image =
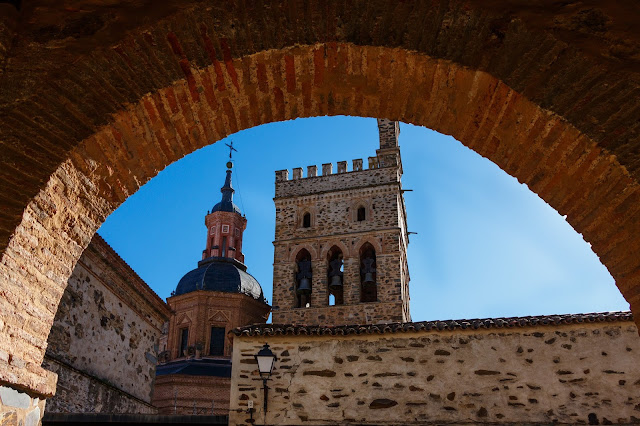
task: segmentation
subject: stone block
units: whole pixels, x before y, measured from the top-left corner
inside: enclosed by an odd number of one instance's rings
[[[276,182],[281,182],[290,180],[289,179],[289,171],[287,170],[280,170],[275,172],[276,176]]]
[[[371,169],[377,169],[378,167],[378,158],[376,157],[368,157],[368,168]]]
[[[12,407],[25,409],[30,407],[31,399],[26,393],[20,392],[12,388],[3,385],[0,389],[0,400],[3,405]]]

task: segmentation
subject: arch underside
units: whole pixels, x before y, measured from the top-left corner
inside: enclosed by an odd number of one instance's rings
[[[0,275],[2,282],[0,345],[13,351],[0,366],[0,381],[46,396],[55,390],[55,377],[40,368],[50,326],[73,266],[103,220],[128,197],[163,168],[191,152],[240,130],[275,121],[326,115],[349,115],[388,118],[427,127],[451,135],[523,182],[560,213],[589,241],[636,314],[640,309],[640,231],[637,134],[638,90],[633,67],[619,68],[579,46],[572,47],[545,28],[529,28],[517,13],[452,2],[435,7],[408,2],[393,7],[382,1],[353,5],[353,10],[334,2],[297,8],[292,1],[278,9],[236,4],[224,10],[204,3],[169,11],[152,25],[133,28],[120,40],[108,32],[94,49],[69,44],[60,50],[58,39],[43,42],[70,64],[63,76],[52,67],[47,87],[36,88],[10,73],[38,49],[26,43],[1,78],[5,88],[15,79],[15,91],[1,94],[3,123],[0,127],[2,228]],[[38,32],[27,33],[22,40],[34,41]]]

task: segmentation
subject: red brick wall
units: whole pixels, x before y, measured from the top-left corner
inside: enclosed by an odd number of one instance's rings
[[[194,402],[196,407],[196,414],[205,415],[211,414],[212,400],[215,415],[228,415],[230,386],[230,378],[210,377],[179,375],[166,375],[157,377],[152,405],[157,406],[159,414],[184,414],[189,415],[194,414]]]

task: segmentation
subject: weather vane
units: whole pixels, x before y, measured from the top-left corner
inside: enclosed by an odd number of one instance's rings
[[[232,155],[233,151],[237,151],[233,146],[233,142],[234,141],[230,140],[230,144],[224,144],[230,149],[229,154],[229,160],[227,163],[227,168],[230,169],[232,168]]]

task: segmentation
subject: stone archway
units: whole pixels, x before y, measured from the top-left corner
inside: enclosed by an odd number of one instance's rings
[[[640,310],[640,248],[638,125],[638,67],[632,56],[615,61],[599,29],[624,45],[627,36],[633,48],[636,37],[608,21],[630,19],[613,6],[603,9],[562,10],[552,7],[546,16],[527,8],[507,8],[503,3],[411,2],[364,2],[360,4],[274,2],[265,7],[239,1],[223,7],[201,2],[190,4],[168,2],[143,23],[133,19],[142,12],[130,5],[85,6],[75,18],[43,23],[45,3],[4,20],[3,33],[15,47],[3,50],[2,94],[1,163],[0,277],[2,284],[0,343],[11,350],[1,357],[0,382],[47,397],[55,390],[55,377],[40,367],[49,329],[68,276],[86,244],[107,215],[161,169],[194,150],[244,128],[291,118],[341,114],[389,118],[428,127],[453,136],[519,179],[562,214],[590,242],[636,313]],[[30,61],[40,53],[43,64],[29,75]]]

